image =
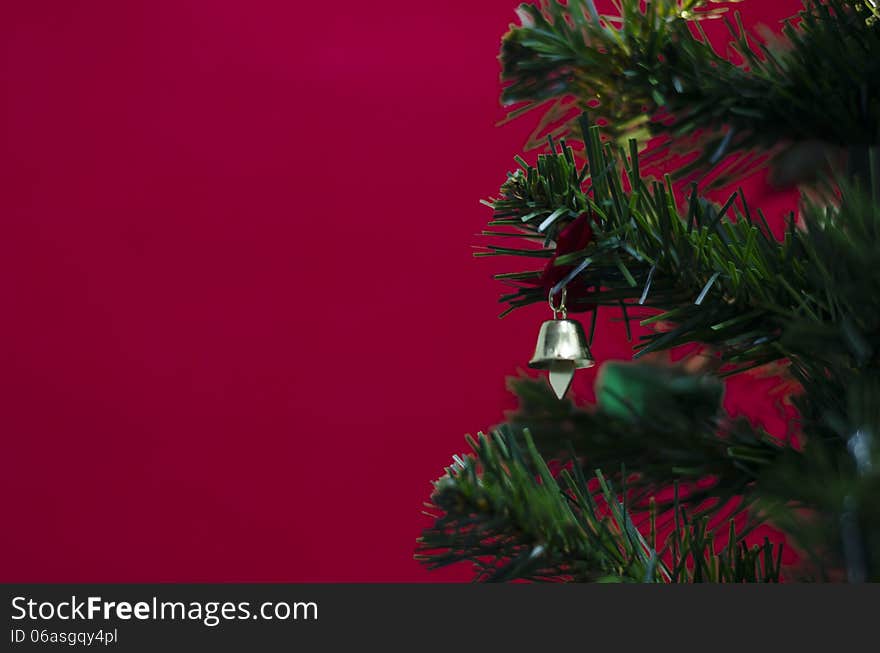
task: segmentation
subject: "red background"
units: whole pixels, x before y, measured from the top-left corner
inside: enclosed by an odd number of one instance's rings
[[[536,305],[498,322],[496,264],[471,258],[475,236],[490,216],[476,201],[495,192],[533,124],[528,118],[499,130],[498,40],[514,17],[515,1],[331,3],[185,1],[5,2],[0,12],[3,150],[0,165],[0,482],[2,489],[0,581],[383,581],[464,579],[467,569],[429,574],[412,561],[413,541],[427,520],[419,514],[432,480],[464,445],[462,434],[491,426],[511,404],[503,382],[528,360],[544,310]],[[778,419],[763,391],[740,380],[727,405],[771,421]],[[798,1],[752,2],[741,5],[747,23],[774,21],[797,10]],[[626,358],[628,346],[619,324],[601,329],[594,352],[601,358]],[[776,220],[790,195],[765,207]],[[592,376],[584,373],[576,388],[588,394]]]

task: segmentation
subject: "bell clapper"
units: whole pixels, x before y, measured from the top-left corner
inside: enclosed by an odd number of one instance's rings
[[[573,361],[559,361],[550,364],[548,376],[550,385],[559,400],[564,397],[570,386],[574,376],[575,369],[575,365]]]

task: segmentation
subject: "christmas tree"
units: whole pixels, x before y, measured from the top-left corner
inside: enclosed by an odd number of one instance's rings
[[[541,116],[526,149],[542,149],[534,166],[519,157],[496,197],[486,202],[492,213],[486,254],[513,257],[522,264],[498,277],[511,290],[501,297],[507,312],[534,303],[551,304],[531,366],[549,370],[552,387],[538,374],[510,381],[520,407],[504,424],[467,440],[472,451],[456,458],[434,485],[427,510],[433,521],[418,540],[417,557],[431,569],[463,561],[473,565],[477,580],[680,582],[879,581],[880,561],[880,310],[880,10],[874,0],[811,0],[775,34],[747,31],[729,3],[700,0],[617,0],[609,15],[587,0],[522,5],[501,49],[503,100],[515,117],[533,110]],[[775,374],[797,412],[785,433],[773,433],[723,409],[724,380],[734,374],[753,380]],[[590,352],[599,312],[614,312],[634,341],[632,363],[606,363],[598,374],[593,404],[564,397],[572,374],[593,362]],[[760,168],[774,184],[800,189],[799,208],[785,218],[784,234],[774,234],[762,210],[736,184]],[[714,17],[728,24],[732,56],[715,51],[702,25]],[[760,534],[770,526],[785,537],[775,544]],[[797,551],[794,562],[783,564],[783,548]],[[708,199],[718,189],[727,189],[724,202]]]

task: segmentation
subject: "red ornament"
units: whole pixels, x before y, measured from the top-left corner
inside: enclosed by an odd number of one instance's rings
[[[593,241],[594,237],[591,222],[591,214],[582,214],[562,229],[555,240],[557,244],[556,249],[557,255],[568,254],[584,249]]]
[[[577,264],[555,265],[558,257],[576,252],[585,249],[594,239],[590,214],[582,214],[562,229],[556,238],[556,253],[548,262],[539,280],[540,284],[548,296],[552,288],[574,270]],[[567,307],[570,312],[582,312],[592,310],[596,305],[588,302],[584,299],[590,293],[590,287],[579,275],[567,284]]]

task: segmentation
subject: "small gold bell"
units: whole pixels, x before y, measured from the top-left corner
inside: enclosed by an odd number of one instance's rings
[[[563,288],[560,306],[554,306],[551,293],[550,306],[554,313],[554,318],[543,323],[540,330],[534,356],[528,365],[531,369],[549,370],[549,382],[558,398],[562,399],[570,386],[576,369],[592,367],[595,363],[590,352],[582,326],[578,321],[567,319],[567,312],[565,308],[565,289]],[[561,313],[562,319],[556,316]]]

